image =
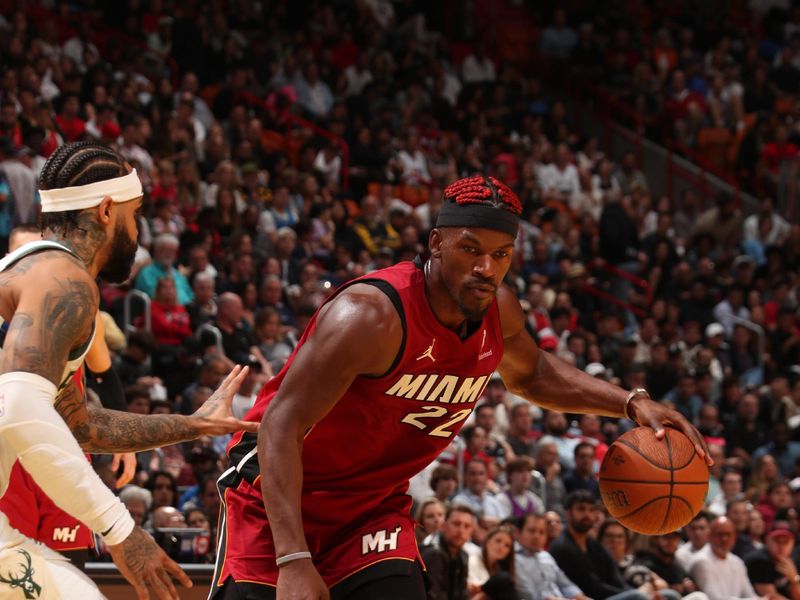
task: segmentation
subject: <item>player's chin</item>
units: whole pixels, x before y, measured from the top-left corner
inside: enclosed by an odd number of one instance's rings
[[[494,298],[494,294],[487,298],[476,299],[467,289],[467,293],[462,294],[460,305],[461,312],[471,321],[480,321],[488,310],[491,303]]]

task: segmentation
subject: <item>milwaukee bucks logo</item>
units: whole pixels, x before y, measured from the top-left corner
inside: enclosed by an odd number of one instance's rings
[[[8,584],[13,589],[19,588],[23,590],[25,600],[35,600],[40,597],[42,587],[33,580],[34,570],[31,565],[31,555],[25,550],[20,548],[16,551],[23,556],[26,563],[20,563],[21,570],[18,575],[9,572],[5,577],[0,572],[0,583]]]

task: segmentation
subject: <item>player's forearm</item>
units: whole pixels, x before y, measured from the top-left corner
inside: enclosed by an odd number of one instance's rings
[[[301,507],[301,493],[303,476],[302,463],[302,435],[293,435],[288,428],[280,427],[278,423],[271,423],[272,427],[266,427],[263,420],[258,437],[258,453],[261,476],[261,490],[275,546],[276,557],[307,550],[307,544],[303,529]]]
[[[548,409],[571,413],[591,413],[603,416],[616,417],[623,417],[623,409],[627,393],[620,388],[585,373],[573,367],[556,357],[544,351],[540,351],[535,373],[516,385],[510,384],[510,391]]]
[[[83,449],[88,452],[101,453],[128,452],[137,452],[196,439],[202,432],[199,421],[194,418],[181,415],[140,415],[122,412],[96,407],[88,407],[88,419],[84,422],[71,426],[73,433]]]

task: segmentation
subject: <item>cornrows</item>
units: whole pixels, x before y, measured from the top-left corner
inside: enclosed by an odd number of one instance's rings
[[[494,177],[474,176],[458,180],[446,187],[444,191],[444,196],[460,205],[471,204],[482,204],[504,209],[517,215],[522,214],[522,206],[516,194],[505,184]]]

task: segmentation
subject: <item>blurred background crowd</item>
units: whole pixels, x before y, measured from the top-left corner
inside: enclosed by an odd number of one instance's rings
[[[800,131],[800,4],[786,0],[564,2],[368,0],[311,3],[245,0],[1,1],[0,22],[0,245],[7,247],[11,229],[36,223],[36,176],[46,158],[62,143],[93,138],[116,148],[137,170],[146,189],[135,273],[126,286],[102,288],[108,340],[130,411],[190,413],[204,402],[235,362],[251,368],[233,406],[238,417],[247,412],[263,383],[282,367],[316,309],[341,283],[423,253],[439,208],[442,188],[457,178],[478,173],[494,175],[517,191],[525,210],[508,284],[517,291],[538,345],[591,374],[630,389],[643,387],[690,418],[708,439],[715,461],[705,513],[679,536],[640,540],[604,515],[596,481],[597,468],[609,444],[629,425],[609,419],[544,412],[512,396],[495,376],[461,436],[410,487],[419,508],[420,540],[433,577],[442,573],[437,598],[604,598],[626,593],[665,598],[701,592],[710,597],[780,596],[800,600],[793,550],[800,486],[800,331],[798,327],[800,228],[796,206]],[[225,465],[225,438],[206,439],[138,454],[135,482],[120,493],[136,519],[154,531],[189,527],[215,534],[219,496],[214,482]],[[641,139],[656,143],[736,185],[666,187],[642,159]],[[576,126],[584,111],[604,111],[640,141],[624,151]],[[183,561],[213,561],[214,544],[176,545],[173,533],[163,538]],[[95,467],[113,482],[109,461],[96,456]],[[736,593],[719,587],[733,581],[743,585]]]

